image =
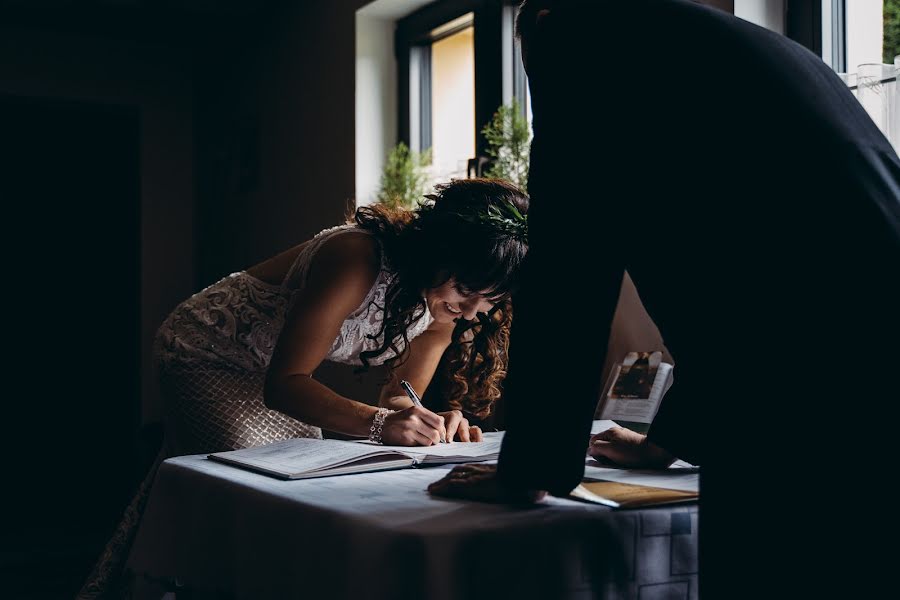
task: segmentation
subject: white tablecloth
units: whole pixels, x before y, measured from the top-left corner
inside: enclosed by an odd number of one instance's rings
[[[450,467],[421,468],[285,482],[215,462],[198,455],[169,459],[160,467],[129,561],[129,568],[142,577],[176,581],[187,589],[223,592],[226,597],[255,599],[276,598],[418,599],[483,598],[697,598],[697,505],[633,511],[617,511],[553,497],[540,506],[524,508],[431,498],[424,489],[442,476]],[[587,467],[587,476],[628,480],[628,472]],[[681,489],[696,489],[697,474],[669,475]]]

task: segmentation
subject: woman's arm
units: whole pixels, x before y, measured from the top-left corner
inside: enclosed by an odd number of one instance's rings
[[[312,373],[326,356],[344,321],[362,302],[374,283],[380,268],[380,259],[371,239],[367,235],[347,233],[327,242],[319,249],[311,265],[306,285],[297,294],[276,345],[266,377],[264,397],[267,406],[310,424],[349,435],[367,437],[377,408],[342,396],[312,378]],[[438,441],[441,418],[418,407],[388,416],[390,424],[386,421],[382,439],[391,443],[410,445],[429,445]]]
[[[379,405],[395,410],[401,410],[414,405],[400,386],[398,381],[407,380],[422,397],[431,381],[444,352],[450,344],[454,324],[433,322],[424,332],[410,342],[410,352],[407,360],[393,371],[391,379],[382,389],[379,400]]]

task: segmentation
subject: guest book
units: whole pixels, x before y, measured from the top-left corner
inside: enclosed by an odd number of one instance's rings
[[[482,442],[456,442],[424,447],[390,446],[361,441],[298,438],[255,447],[209,454],[208,459],[284,479],[300,479],[433,465],[487,461],[498,457],[502,440],[502,432],[486,432]]]

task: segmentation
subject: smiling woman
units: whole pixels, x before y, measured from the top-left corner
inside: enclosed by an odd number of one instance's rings
[[[500,384],[506,372],[506,353],[512,310],[509,296],[517,283],[519,267],[527,249],[528,196],[502,180],[472,179],[456,181],[438,188],[417,211],[393,211],[377,205],[358,209],[357,225],[379,237],[396,276],[387,295],[385,314],[385,340],[401,336],[417,311],[424,311],[435,321],[434,330],[446,329],[427,358],[416,354],[416,343],[411,344],[410,365],[399,361],[396,371],[423,393],[443,353],[448,366],[444,405],[480,418],[487,417],[500,394]],[[382,401],[394,409],[406,406],[405,397],[392,381],[382,392]],[[377,351],[361,353],[360,360],[365,364],[389,346],[385,343]],[[428,361],[428,377],[422,380],[416,364],[420,360]]]
[[[393,445],[429,446],[443,439],[465,442],[482,440],[480,428],[470,425],[463,411],[480,418],[492,413],[506,370],[512,295],[526,251],[528,197],[518,189],[500,180],[472,179],[443,184],[414,211],[376,205],[359,208],[351,222],[323,231],[312,239],[244,271],[235,272],[187,299],[174,309],[157,332],[155,349],[166,406],[166,439],[160,457],[231,450],[299,437],[320,437],[322,429]],[[360,366],[388,365],[391,371],[377,407],[340,395],[311,376],[324,360]],[[102,590],[125,551],[154,478],[151,471],[85,589]],[[398,383],[404,379],[424,395],[442,358],[448,366],[445,405],[449,410],[436,413],[413,403]]]
[[[158,332],[157,347],[163,389],[167,400],[167,447],[170,455],[235,449],[295,437],[320,437],[321,429],[400,445],[431,445],[443,435],[463,441],[480,438],[480,430],[469,426],[463,412],[482,418],[490,414],[505,374],[511,307],[510,298],[526,250],[528,198],[516,188],[499,180],[475,179],[442,184],[415,211],[375,205],[359,208],[350,223],[324,231],[313,239],[245,271],[231,274],[177,306]],[[310,376],[323,360],[357,365],[362,369],[386,363],[393,373],[381,392],[379,408],[340,395]],[[444,403],[450,410],[438,414],[412,405],[398,384],[404,378],[424,394],[442,357],[450,365]]]

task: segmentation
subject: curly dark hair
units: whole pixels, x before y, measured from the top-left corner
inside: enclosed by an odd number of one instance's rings
[[[479,313],[474,321],[457,320],[451,343],[444,358],[449,366],[446,402],[451,409],[461,410],[480,418],[488,417],[501,392],[501,383],[506,374],[512,307],[510,297],[517,284],[520,267],[527,251],[525,222],[529,205],[528,195],[502,179],[459,179],[436,187],[435,193],[426,197],[434,203],[424,203],[415,210],[394,209],[378,204],[358,208],[353,219],[357,226],[372,233],[380,242],[389,270],[394,274],[386,291],[382,328],[374,338],[382,341],[378,348],[360,353],[364,370],[372,358],[393,350],[394,357],[384,362],[394,368],[405,362],[409,352],[407,330],[427,312],[422,291],[440,286],[452,278],[461,293],[481,293],[495,304],[488,314]]]

